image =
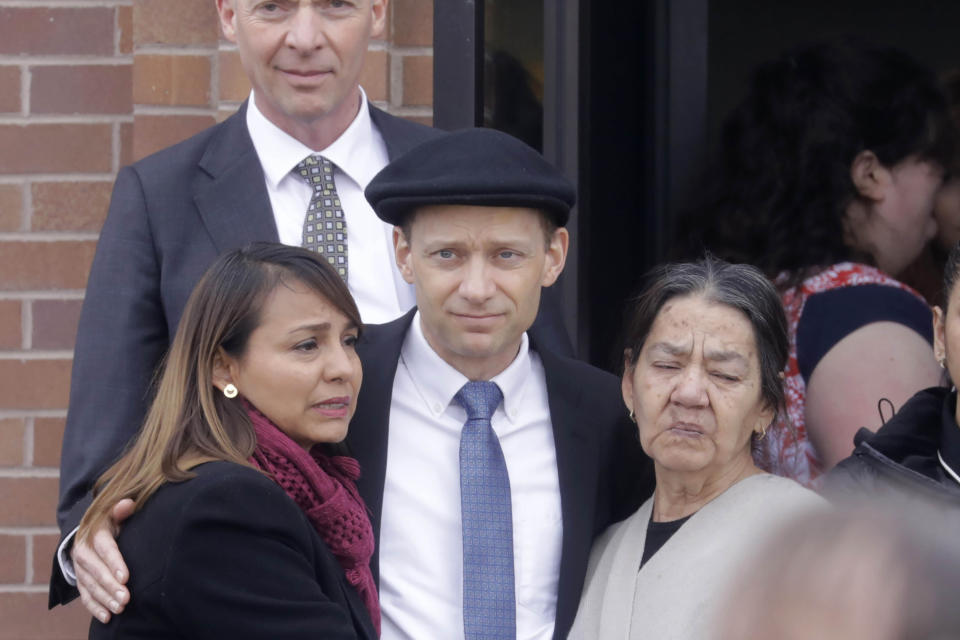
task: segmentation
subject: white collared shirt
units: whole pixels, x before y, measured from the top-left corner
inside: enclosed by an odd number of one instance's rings
[[[403,344],[393,388],[389,422],[388,450],[380,536],[380,599],[383,617],[382,639],[463,638],[462,599],[462,544],[459,478],[459,441],[467,413],[453,398],[468,379],[440,358],[426,342],[417,312]],[[517,357],[503,372],[493,378],[505,398],[492,417],[491,424],[500,441],[510,479],[513,522],[518,639],[551,639],[554,627],[562,537],[562,519],[555,446],[543,367],[537,353],[530,351],[525,333]]]
[[[281,243],[301,246],[303,223],[311,196],[311,188],[297,176],[290,174],[296,165],[311,153],[320,153],[335,165],[334,179],[347,223],[348,283],[365,323],[382,323],[395,319],[410,309],[415,302],[412,286],[403,280],[395,264],[392,242],[392,227],[379,219],[362,193],[369,182],[389,161],[386,146],[381,135],[372,122],[365,94],[361,88],[361,104],[357,116],[340,137],[325,149],[312,150],[273,124],[258,110],[252,92],[248,102],[246,121],[251,138],[264,172],[266,187]]]

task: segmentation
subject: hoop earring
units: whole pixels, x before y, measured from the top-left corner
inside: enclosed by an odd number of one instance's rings
[[[226,398],[231,399],[235,398],[238,394],[238,390],[236,386],[232,383],[228,383],[223,389],[223,394]]]
[[[762,427],[757,438],[758,442],[763,440],[767,434],[767,429],[766,427]]]
[[[634,413],[632,409],[631,409],[628,414],[629,420],[635,424],[636,424],[636,418]]]

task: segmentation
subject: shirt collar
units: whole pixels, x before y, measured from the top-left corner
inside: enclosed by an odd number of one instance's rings
[[[422,331],[419,310],[413,319],[401,350],[401,358],[428,410],[435,417],[439,417],[454,400],[454,396],[469,379],[441,358],[428,343]],[[498,385],[504,395],[503,410],[508,420],[512,423],[518,419],[528,381],[533,376],[528,336],[524,332],[517,355],[507,368],[490,380]]]
[[[360,87],[361,103],[357,115],[345,131],[330,146],[320,150],[311,149],[267,119],[258,109],[252,91],[247,104],[246,120],[251,139],[267,180],[274,190],[306,156],[317,152],[329,160],[363,189],[376,173],[376,163],[367,162],[369,142],[374,134],[366,94]]]

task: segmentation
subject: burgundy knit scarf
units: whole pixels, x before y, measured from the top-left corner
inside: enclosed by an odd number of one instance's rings
[[[279,429],[265,416],[244,399],[244,405],[255,429],[257,446],[250,461],[262,470],[268,472],[301,509],[338,560],[350,584],[354,586],[368,609],[378,636],[380,632],[380,610],[376,587],[369,564],[374,548],[374,535],[365,504],[359,494],[355,482],[360,476],[360,465],[354,458],[345,456],[327,456],[317,451],[317,447],[309,454]]]

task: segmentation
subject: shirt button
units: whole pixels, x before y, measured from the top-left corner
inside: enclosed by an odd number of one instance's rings
[[[442,412],[443,408],[442,407],[439,403],[435,403],[433,406],[433,411],[438,414]]]

